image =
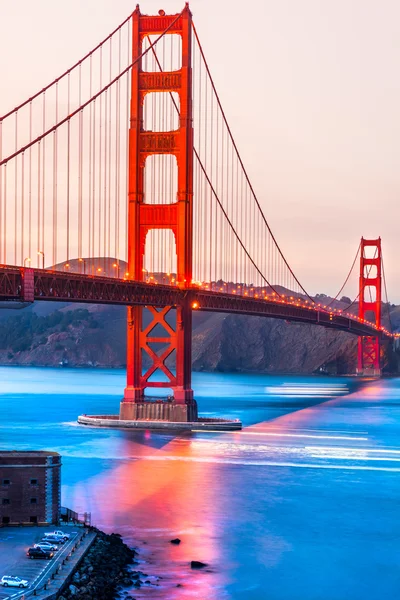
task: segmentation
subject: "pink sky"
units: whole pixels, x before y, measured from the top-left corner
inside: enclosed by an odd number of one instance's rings
[[[296,274],[309,292],[336,293],[346,275],[361,237],[382,237],[390,300],[400,302],[400,276],[397,266],[398,199],[400,188],[400,46],[399,41],[400,5],[397,0],[338,0],[331,2],[320,0],[255,0],[247,2],[232,0],[193,0],[190,4],[198,31],[226,112],[243,158],[272,229]],[[0,3],[0,114],[5,112],[59,75],[116,27],[136,6],[128,0],[70,0],[66,2],[19,0]],[[181,0],[147,1],[141,3],[142,13],[156,14],[160,8],[171,13],[179,12],[184,4]],[[347,295],[355,295],[356,280]]]

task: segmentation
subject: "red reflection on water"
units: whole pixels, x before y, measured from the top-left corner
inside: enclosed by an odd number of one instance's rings
[[[145,597],[164,598],[167,589],[174,589],[174,598],[180,599],[197,597],[209,600],[219,599],[218,587],[221,583],[221,575],[217,572],[223,561],[218,542],[219,517],[210,522],[210,512],[206,507],[213,506],[213,515],[218,515],[219,493],[215,482],[217,478],[216,465],[209,462],[199,462],[193,451],[190,438],[173,439],[160,447],[156,447],[157,434],[146,432],[138,442],[137,436],[120,440],[121,461],[117,462],[115,467],[74,488],[74,506],[91,510],[94,524],[106,530],[121,533],[128,542],[134,545],[139,541],[152,543],[142,549],[141,554],[151,563],[137,567],[149,574],[162,575],[161,588],[146,588]],[[209,564],[211,570],[190,570],[190,560],[199,560]],[[178,546],[170,544],[170,539],[179,537],[183,542]],[[134,597],[141,597],[139,591],[135,590]],[[175,587],[180,582],[184,587]]]

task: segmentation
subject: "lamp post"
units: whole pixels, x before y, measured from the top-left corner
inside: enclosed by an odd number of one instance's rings
[[[45,259],[45,255],[43,251],[38,251],[37,254],[38,256],[42,256],[42,269],[44,269]]]
[[[78,262],[79,262],[83,263],[83,273],[85,276],[86,272],[86,260],[82,258],[78,258]]]
[[[145,268],[142,268],[142,272],[145,273],[146,273],[146,282],[148,282],[149,275],[149,271]]]
[[[63,270],[66,271],[69,269],[70,265],[67,261],[63,267]]]
[[[119,280],[120,276],[120,265],[117,263],[113,263],[113,265],[112,265],[114,269],[117,269],[117,277]]]
[[[24,259],[24,266],[26,269],[26,265],[27,261],[29,263],[31,262],[31,258],[29,257],[28,257]]]

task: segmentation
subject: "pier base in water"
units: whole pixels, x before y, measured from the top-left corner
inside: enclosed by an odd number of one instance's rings
[[[120,404],[120,420],[127,420],[163,421],[174,422],[195,422],[198,418],[197,404],[195,400],[185,403],[177,403],[174,401],[157,401],[131,402],[123,400]]]
[[[79,424],[95,427],[130,429],[179,430],[237,431],[242,429],[242,423],[238,420],[214,418],[202,418],[198,416],[197,404],[194,399],[181,404],[172,399],[168,401],[158,399],[139,402],[134,402],[123,400],[120,404],[120,415],[79,415],[78,420]]]
[[[88,426],[94,427],[124,429],[137,429],[175,431],[212,431],[216,432],[231,431],[238,431],[242,429],[242,423],[238,420],[203,418],[199,417],[197,421],[191,422],[174,422],[162,420],[121,420],[118,415],[80,415],[78,418],[78,423]]]

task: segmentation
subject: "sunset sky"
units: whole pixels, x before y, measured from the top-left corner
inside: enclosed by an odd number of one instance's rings
[[[192,0],[190,5],[198,32],[225,110],[243,159],[271,227],[296,275],[310,293],[323,292],[334,295],[344,280],[355,254],[361,236],[374,238],[381,235],[389,295],[391,301],[400,302],[400,275],[397,267],[400,177],[400,3],[396,0],[278,0],[251,0],[245,3],[234,0]],[[127,0],[70,0],[66,2],[20,0],[0,3],[0,110],[2,114],[41,88],[78,60],[135,9],[135,3]],[[156,14],[161,7],[168,13],[179,12],[185,3],[180,0],[144,0],[140,5],[142,13]],[[357,280],[354,284],[346,293],[355,296]]]

